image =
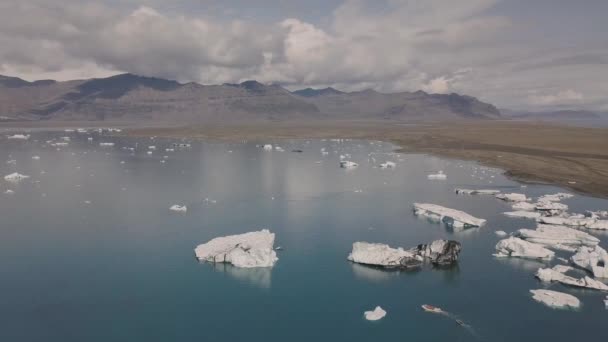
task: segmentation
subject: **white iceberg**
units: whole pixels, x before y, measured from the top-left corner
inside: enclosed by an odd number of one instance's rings
[[[445,180],[447,179],[447,175],[442,172],[444,171],[439,171],[439,172],[435,174],[431,174],[427,175],[427,178],[430,180]]]
[[[486,220],[475,217],[465,212],[454,209],[448,208],[433,204],[423,203],[414,203],[414,213],[419,216],[423,216],[431,219],[435,221],[440,221],[454,227],[479,227],[485,224]]]
[[[387,162],[383,163],[380,164],[380,168],[385,169],[391,168],[395,168],[396,167],[396,163],[391,161],[385,161]]]
[[[499,193],[501,192],[499,190],[487,189],[483,189],[475,190],[458,188],[454,190],[457,194],[476,195],[495,195]]]
[[[566,285],[585,288],[598,290],[603,291],[608,291],[608,285],[587,276],[579,279],[563,274],[573,268],[561,265],[558,265],[553,268],[539,268],[536,274],[536,277],[545,282],[558,282]]]
[[[376,306],[376,308],[372,311],[366,311],[365,310],[364,315],[367,320],[374,321],[379,320],[386,316],[386,311],[381,308],[380,306]]]
[[[273,146],[270,144],[265,144],[263,147],[264,150],[267,151],[271,151],[273,150]]]
[[[503,213],[505,216],[519,218],[523,218],[532,219],[536,220],[536,219],[541,217],[541,214],[537,212],[525,211],[521,211],[505,212]]]
[[[593,236],[585,232],[562,226],[539,224],[535,230],[527,229],[521,229],[517,231],[516,235],[521,238],[527,241],[544,245],[548,247],[573,251],[580,246],[594,246],[598,244],[600,240]]]
[[[401,267],[401,260],[404,258],[415,258],[415,254],[400,248],[392,248],[386,244],[362,242],[355,242],[353,245],[352,251],[347,258],[350,261],[362,264],[389,267]]]
[[[497,253],[493,256],[500,257],[515,257],[533,259],[550,259],[554,257],[555,253],[552,251],[540,245],[533,243],[514,237],[510,237],[506,239],[500,240],[495,247]]]
[[[528,199],[525,194],[517,193],[510,193],[502,194],[503,193],[495,195],[496,198],[506,201],[511,202],[524,202],[529,201],[529,197]]]
[[[201,261],[230,263],[235,266],[248,268],[255,267],[272,267],[278,259],[273,247],[274,244],[275,234],[266,229],[263,230],[236,235],[215,238],[206,243],[200,245],[195,248],[196,257]]]
[[[608,252],[598,245],[594,247],[580,247],[576,252],[571,258],[572,262],[576,265],[582,268],[586,269],[592,273],[594,277],[599,278],[608,278]]]
[[[533,299],[546,305],[553,308],[580,308],[580,301],[575,297],[571,295],[565,293],[554,291],[542,289],[530,290],[533,295]]]
[[[183,212],[183,213],[187,212],[187,206],[184,205],[182,206],[176,204],[170,207],[169,210],[177,212]]]
[[[29,139],[30,135],[18,134],[13,134],[15,135],[7,136],[8,139],[15,140],[25,140]]]
[[[5,176],[4,178],[6,181],[13,182],[18,182],[25,179],[29,178],[30,176],[17,173],[17,172],[10,174]]]
[[[339,162],[341,163],[339,164],[341,168],[349,169],[353,169],[358,167],[358,164],[354,162],[345,160]]]

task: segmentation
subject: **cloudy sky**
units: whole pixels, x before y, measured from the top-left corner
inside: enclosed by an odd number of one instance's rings
[[[608,0],[312,0],[107,0],[91,2],[84,0],[0,0],[0,74],[17,76],[30,80],[49,78],[61,80],[106,76],[124,72],[211,84],[255,79],[267,83],[278,83],[290,88],[332,86],[345,91],[372,88],[383,92],[424,90],[435,93],[458,92],[475,96],[504,108],[527,109],[582,108],[608,110]]]

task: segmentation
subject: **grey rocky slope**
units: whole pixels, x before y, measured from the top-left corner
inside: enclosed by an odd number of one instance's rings
[[[388,119],[398,121],[428,119],[433,120],[467,118],[488,119],[500,117],[500,113],[495,107],[469,96],[454,94],[445,95],[429,94],[423,92],[383,94],[372,90],[346,93],[330,88],[317,90],[309,89],[292,92],[277,85],[265,85],[255,81],[246,81],[238,84],[204,85],[193,83],[182,84],[174,81],[128,74],[123,74],[104,78],[59,82],[51,80],[30,82],[14,77],[0,76],[0,116],[2,120],[114,120],[157,122],[211,122],[287,120],[317,120]]]

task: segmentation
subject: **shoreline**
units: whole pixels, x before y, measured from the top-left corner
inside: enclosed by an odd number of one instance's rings
[[[337,138],[387,141],[399,147],[395,152],[428,154],[448,158],[475,161],[483,165],[502,169],[507,177],[520,182],[550,184],[595,197],[608,198],[608,128],[598,128],[578,127],[535,122],[491,121],[461,121],[450,122],[425,122],[401,123],[378,121],[347,121],[273,122],[214,124],[184,126],[160,123],[143,127],[138,123],[85,122],[54,122],[50,125],[37,125],[27,128],[14,125],[0,127],[8,130],[19,129],[50,130],[72,127],[116,127],[124,129],[118,135],[139,137],[183,138],[205,140],[228,141],[256,140],[261,142],[274,139],[322,139]]]

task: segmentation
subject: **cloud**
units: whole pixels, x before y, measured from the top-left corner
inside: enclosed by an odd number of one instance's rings
[[[565,102],[604,106],[608,102],[604,95],[608,90],[605,56],[608,52],[601,44],[585,45],[588,39],[577,41],[579,48],[573,49],[571,43],[546,39],[526,41],[526,37],[534,33],[535,27],[522,25],[518,18],[500,11],[501,0],[382,0],[376,1],[346,0],[321,22],[309,22],[294,16],[271,21],[233,19],[201,14],[201,10],[187,11],[194,4],[183,0],[172,11],[161,5],[166,2],[145,0],[146,6],[134,5],[134,1],[113,1],[91,2],[71,0],[58,1],[50,0],[8,1],[0,0],[0,73],[12,74],[30,79],[51,77],[59,79],[108,75],[113,73],[126,72],[208,84],[256,79],[268,83],[278,83],[291,88],[310,86],[332,86],[346,90],[373,88],[380,91],[413,91],[419,89],[435,93],[459,92],[469,94],[502,106],[539,106]],[[570,94],[560,94],[559,89],[575,89],[586,96],[580,100]]]
[[[554,94],[547,94],[541,95],[537,94],[533,94],[529,96],[530,103],[536,105],[548,106],[549,105],[568,105],[581,103],[584,99],[584,95],[580,93],[571,89],[567,89],[569,90],[560,91]]]

